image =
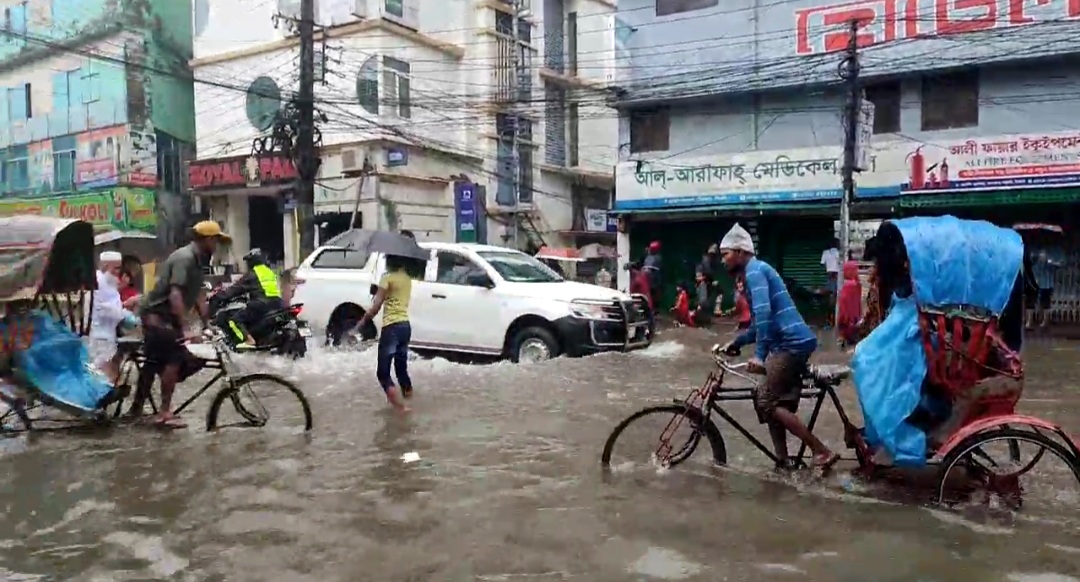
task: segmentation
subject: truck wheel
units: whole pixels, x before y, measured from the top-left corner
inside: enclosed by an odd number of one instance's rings
[[[529,327],[517,333],[511,342],[510,359],[516,363],[523,362],[527,363],[545,361],[557,357],[560,353],[558,341],[550,331],[542,327]]]

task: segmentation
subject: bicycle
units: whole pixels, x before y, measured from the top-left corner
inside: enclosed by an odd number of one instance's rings
[[[299,400],[303,412],[305,432],[313,429],[313,420],[310,405],[302,391],[290,381],[275,374],[263,373],[242,374],[236,367],[225,334],[220,329],[210,328],[204,331],[204,337],[213,348],[215,355],[213,359],[195,356],[192,362],[198,368],[183,371],[181,382],[202,370],[216,370],[214,376],[172,411],[174,415],[179,415],[217,383],[222,382],[225,386],[215,394],[207,413],[207,432],[219,428],[218,421],[222,405],[229,399],[238,414],[252,427],[263,427],[269,422],[270,416],[266,408],[250,388],[253,383],[266,382],[280,386]],[[128,387],[122,396],[109,406],[111,410],[109,417],[117,421],[123,413],[124,403],[131,399],[149,404],[154,415],[160,410],[150,391],[161,364],[148,360],[142,350],[142,340],[137,338],[120,338],[118,348],[122,356],[118,386]],[[132,375],[138,372],[138,379],[135,390],[130,390]],[[250,401],[246,406],[241,397]]]
[[[748,367],[746,363],[734,364],[727,360],[718,345],[711,350],[717,367],[710,372],[704,384],[682,400],[676,399],[670,404],[647,407],[631,415],[616,426],[605,443],[601,459],[604,468],[610,467],[617,440],[632,423],[650,415],[672,415],[659,437],[659,443],[653,453],[653,460],[664,468],[671,468],[685,461],[695,452],[703,437],[709,442],[715,464],[727,465],[727,449],[724,439],[711,414],[716,414],[774,462],[777,467],[793,469],[806,468],[810,455],[805,443],[801,444],[797,454],[787,459],[781,459],[739,422],[721,405],[726,401],[753,401],[757,380],[751,374],[742,372]],[[850,368],[843,366],[809,366],[804,376],[801,397],[813,400],[814,405],[807,427],[812,433],[817,423],[825,399],[831,400],[846,427],[852,426],[834,389],[850,375]],[[688,440],[676,449],[670,442],[684,421],[689,421],[693,430]],[[724,379],[729,374],[743,379],[750,383],[751,387],[735,388],[723,386]]]

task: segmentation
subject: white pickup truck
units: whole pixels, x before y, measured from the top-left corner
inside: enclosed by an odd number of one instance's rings
[[[457,352],[510,358],[514,361],[541,361],[561,355],[580,356],[606,351],[625,351],[648,346],[651,341],[650,316],[645,299],[602,287],[567,281],[531,256],[515,250],[485,245],[421,242],[420,247],[432,251],[423,280],[414,281],[409,309],[413,349],[437,352]],[[294,302],[305,305],[300,317],[315,329],[325,329],[328,344],[338,345],[344,332],[353,328],[373,300],[372,287],[385,271],[385,256],[336,247],[320,247],[297,269]],[[360,332],[365,339],[376,338],[382,315]]]

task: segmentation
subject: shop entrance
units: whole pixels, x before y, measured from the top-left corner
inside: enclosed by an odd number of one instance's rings
[[[259,248],[273,265],[281,265],[284,261],[285,242],[284,238],[283,219],[277,198],[264,196],[250,196],[248,200],[248,225],[250,249]]]

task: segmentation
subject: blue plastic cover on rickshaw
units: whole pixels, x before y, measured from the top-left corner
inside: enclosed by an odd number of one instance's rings
[[[50,297],[59,314],[36,309],[0,317],[0,335],[18,372],[30,385],[25,387],[38,391],[42,400],[75,413],[91,413],[110,389],[104,377],[91,369],[87,352],[79,333],[87,331],[88,317],[74,315],[96,286],[94,259],[94,234],[92,225],[84,221],[38,216],[0,217],[0,302],[32,302],[43,308],[48,302],[43,298]],[[24,338],[27,328],[32,330],[29,343]],[[91,312],[88,304],[80,309],[84,315]],[[62,316],[68,323],[57,320]]]
[[[81,338],[65,325],[57,321],[52,315],[42,311],[33,311],[26,315],[34,331],[30,343],[13,354],[14,362],[23,377],[30,382],[31,386],[40,392],[44,400],[69,412],[79,414],[93,412],[98,408],[98,403],[112,390],[104,376],[90,368],[87,350]],[[7,334],[6,323],[0,323],[0,334]]]
[[[927,372],[927,363],[919,329],[918,314],[920,307],[965,305],[987,310],[999,316],[1009,301],[1017,277],[1023,265],[1023,244],[1019,233],[983,222],[946,217],[910,218],[891,221],[901,233],[907,253],[914,292],[909,298],[893,297],[889,313],[878,327],[857,345],[852,363],[854,379],[865,422],[866,439],[872,446],[883,448],[897,465],[920,466],[926,463],[927,434],[906,422],[923,398],[922,386]]]

